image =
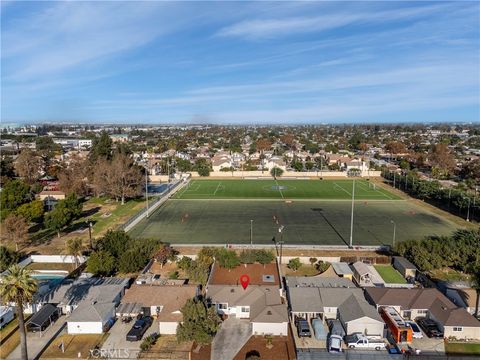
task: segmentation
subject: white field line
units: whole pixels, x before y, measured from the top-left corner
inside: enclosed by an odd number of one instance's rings
[[[388,199],[393,200],[393,198],[386,194],[378,190],[377,187],[372,191],[379,194],[381,195],[371,195],[369,194],[369,196],[382,196],[387,198]],[[362,185],[366,187],[362,190],[369,191],[369,192],[373,189],[368,188],[368,189],[366,188],[368,186],[361,182],[360,181],[359,185]]]
[[[196,182],[194,181],[190,182],[190,180],[184,188],[183,191],[178,194],[178,196],[179,198],[183,196],[185,193],[185,192],[189,191],[190,187]]]
[[[349,191],[345,190],[342,186],[338,185],[335,181],[334,184],[334,185],[338,187],[345,192],[351,197],[352,195]]]
[[[213,194],[213,196],[215,196],[220,187],[221,183],[222,182],[219,182]]]
[[[277,179],[275,179],[276,184],[279,191],[281,195],[282,199],[284,199],[284,197],[283,193],[280,188],[280,184],[279,186]]]

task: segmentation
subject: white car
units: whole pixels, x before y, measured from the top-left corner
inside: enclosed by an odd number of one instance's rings
[[[412,328],[413,338],[419,339],[424,337],[422,332],[418,325],[414,322],[408,322],[408,325]]]

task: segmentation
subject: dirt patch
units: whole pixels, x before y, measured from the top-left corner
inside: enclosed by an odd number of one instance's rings
[[[293,338],[289,332],[289,337],[279,336],[270,337],[258,336],[252,336],[234,358],[234,360],[245,360],[248,354],[253,354],[257,352],[262,360],[287,360],[296,358]]]

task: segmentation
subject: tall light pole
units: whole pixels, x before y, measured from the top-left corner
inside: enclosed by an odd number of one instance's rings
[[[395,245],[396,237],[396,224],[393,220],[389,221],[393,224],[393,234],[392,247],[396,246]]]
[[[280,247],[280,258],[279,262],[280,266],[282,264],[283,246],[283,231],[284,227],[285,226],[281,225],[278,230],[280,234],[280,243],[279,241]]]
[[[253,246],[253,220],[250,220],[250,245]]]
[[[145,170],[146,172],[145,177],[145,188],[146,206],[146,216],[148,219],[149,215],[149,209],[148,192],[148,169],[146,165],[145,166]]]
[[[353,179],[352,190],[352,194],[351,213],[351,219],[350,236],[350,240],[349,247],[352,248],[353,246],[353,231],[354,213],[354,205],[355,187],[355,178]]]
[[[468,198],[468,203],[467,212],[467,216],[466,221],[469,222],[470,220],[470,203],[471,201],[469,196]]]

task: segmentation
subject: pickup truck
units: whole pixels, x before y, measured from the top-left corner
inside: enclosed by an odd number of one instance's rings
[[[359,348],[364,349],[371,349],[380,350],[385,348],[385,344],[383,341],[370,338],[360,334],[355,334],[351,335],[347,335],[344,339],[349,349]]]

